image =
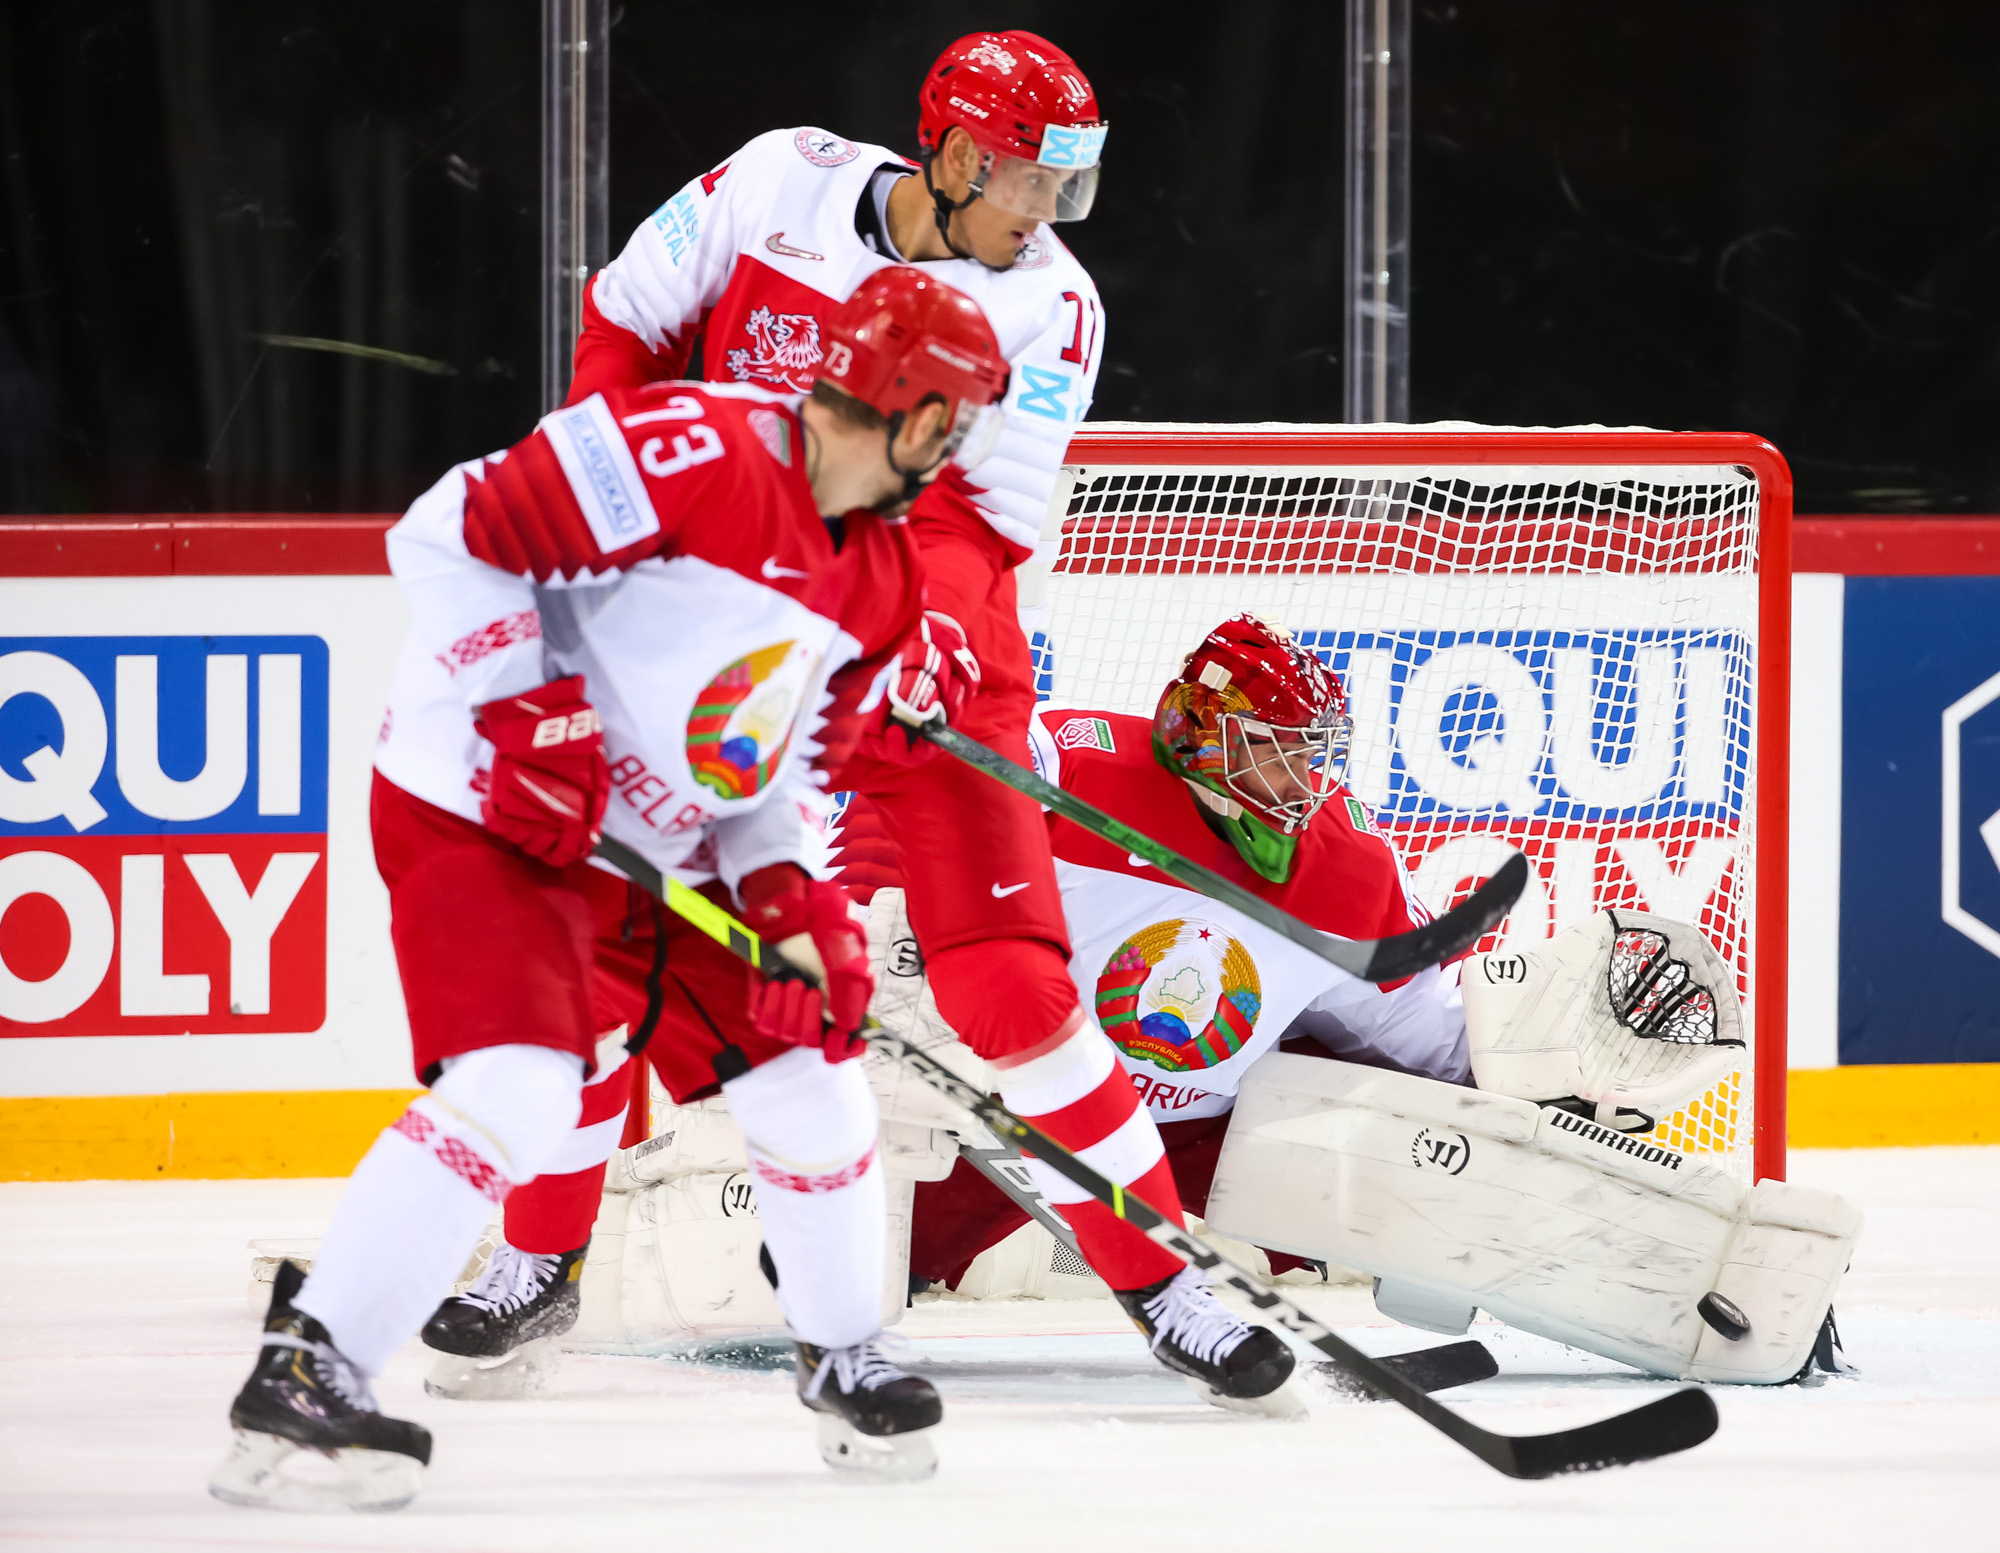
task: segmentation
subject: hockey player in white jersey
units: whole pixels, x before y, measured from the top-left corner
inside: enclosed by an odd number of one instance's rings
[[[942,1414],[930,1383],[901,1373],[877,1350],[884,1213],[875,1106],[852,1058],[870,987],[864,945],[843,890],[825,879],[818,758],[833,764],[881,710],[897,647],[920,618],[920,577],[899,510],[953,451],[990,434],[1007,371],[977,305],[930,276],[898,266],[869,275],[828,320],[833,353],[808,399],[747,387],[675,383],[601,393],[549,416],[513,449],[452,469],[388,535],[388,555],[414,615],[377,752],[371,821],[420,1081],[429,1087],[360,1161],[307,1279],[289,1262],[276,1280],[259,1360],[230,1411],[237,1444],[210,1487],[231,1503],[286,1508],[395,1508],[414,1496],[431,1448],[427,1430],[379,1413],[369,1383],[437,1305],[498,1203],[553,1162],[572,1134],[588,1080],[625,1059],[592,1008],[595,944],[625,905],[625,881],[589,861],[602,833],[777,940],[808,938],[826,972],[825,993],[763,979],[678,918],[670,928],[678,997],[654,1031],[657,1070],[679,1100],[725,1091],[750,1141],[765,1236],[798,1352],[798,1383],[829,1462],[921,1477],[936,1464],[922,1435]],[[334,1459],[336,1482],[292,1473],[301,1451]]]
[[[1530,951],[1490,953],[1380,987],[1356,979],[1069,822],[1049,816],[1078,988],[1160,1126],[1183,1201],[1217,1228],[1269,1248],[1275,1271],[1322,1259],[1375,1274],[1384,1313],[1439,1331],[1462,1332],[1477,1307],[1523,1327],[1661,1374],[1769,1383],[1840,1365],[1830,1305],[1860,1220],[1840,1199],[1767,1181],[1750,1191],[1719,1168],[1651,1141],[1652,1124],[1729,1076],[1745,1053],[1734,976],[1696,928],[1623,908],[1602,912]],[[1152,720],[1083,708],[1043,708],[1030,729],[1036,768],[1049,780],[1331,934],[1365,940],[1407,931],[1428,917],[1394,848],[1366,806],[1341,784],[1349,725],[1339,681],[1281,628],[1241,615],[1209,633],[1166,689]],[[911,1272],[955,1283],[976,1256],[1025,1222],[1024,1212],[963,1161],[946,1180],[916,1186]],[[881,813],[861,798],[841,818],[842,879],[871,903],[884,1023],[936,1027],[936,1008],[885,946],[909,935],[898,914]],[[891,1116],[910,1082],[878,1068]]]
[[[821,358],[825,309],[858,276],[899,260],[914,260],[981,302],[1013,373],[998,446],[977,469],[949,468],[914,504],[909,523],[924,566],[928,619],[904,659],[930,666],[925,689],[968,736],[1023,762],[1036,687],[1016,604],[1014,568],[1034,552],[1067,443],[1088,409],[1103,350],[1103,316],[1094,284],[1051,226],[1089,213],[1106,129],[1082,69],[1048,40],[1019,31],[961,37],[944,51],[919,89],[921,163],[808,126],[763,134],[670,198],[588,288],[572,396],[689,370],[696,351],[708,379],[795,387]],[[1069,943],[1046,832],[1035,805],[966,769],[892,737],[864,749],[842,778],[888,813],[911,918],[929,961],[931,986],[965,1040],[1002,1072],[1002,1097],[1057,1139],[1170,1214],[1179,1210],[1160,1138],[1079,1001],[1067,967]],[[622,1094],[587,1098],[582,1127],[607,1134],[594,1155],[513,1195],[493,1276],[499,1296],[482,1289],[440,1314],[425,1340],[452,1354],[500,1356],[575,1319],[557,1270],[572,1265],[589,1238]],[[1214,1327],[1226,1314],[1196,1275],[1104,1207],[1084,1201],[1071,1214],[1082,1255],[1111,1286],[1160,1312],[1147,1329],[1163,1362],[1185,1368],[1181,1340]],[[1268,1329],[1231,1324],[1208,1372],[1236,1400],[1275,1392],[1293,1365],[1288,1348]],[[643,911],[622,922],[601,960],[636,982],[651,962],[651,917]],[[518,1289],[510,1269],[532,1256],[540,1269]]]

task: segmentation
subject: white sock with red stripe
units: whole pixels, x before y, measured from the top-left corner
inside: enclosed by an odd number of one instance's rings
[[[779,1274],[778,1298],[794,1337],[821,1347],[838,1348],[866,1341],[882,1329],[886,1204],[883,1174],[876,1149],[879,1122],[875,1101],[858,1061],[829,1065],[815,1048],[788,1052],[723,1086],[731,1114],[744,1131],[765,1241]]]
[[[1054,1138],[1103,1175],[1180,1222],[1182,1208],[1158,1130],[1102,1032],[1088,1022],[1079,1007],[1055,1035],[1026,1052],[993,1060],[1001,1081],[1001,1099],[1010,1109]],[[1174,1275],[1185,1264],[1056,1172],[1031,1158],[1027,1165],[1045,1199],[1058,1206],[1075,1231],[1084,1258],[1115,1290],[1139,1289]]]
[[[416,1333],[459,1274],[492,1212],[516,1183],[531,1179],[572,1127],[578,1112],[583,1062],[574,1055],[542,1047],[514,1045],[483,1049],[449,1060],[437,1084],[384,1131],[357,1167],[338,1205],[295,1306],[324,1324],[337,1348],[366,1375],[378,1375],[396,1349]]]

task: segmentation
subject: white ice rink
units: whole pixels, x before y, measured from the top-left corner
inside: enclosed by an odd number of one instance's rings
[[[256,1330],[245,1304],[249,1238],[317,1235],[340,1185],[329,1181],[0,1185],[0,1549],[412,1549],[810,1553],[868,1550],[1259,1548],[1394,1553],[1528,1548],[1686,1553],[2000,1549],[2000,1148],[1796,1153],[1791,1178],[1849,1195],[1869,1217],[1838,1307],[1849,1353],[1865,1373],[1813,1389],[1718,1389],[1721,1432],[1685,1456],[1610,1473],[1527,1484],[1506,1480],[1393,1406],[1317,1398],[1307,1423],[1258,1422],[1205,1408],[1151,1362],[1110,1301],[923,1304],[905,1319],[906,1361],[937,1379],[948,1405],[937,1478],[913,1488],[843,1484],[819,1463],[788,1373],[573,1355],[548,1401],[452,1404],[423,1395],[421,1348],[406,1348],[378,1388],[387,1411],[423,1421],[436,1435],[435,1461],[417,1505],[386,1517],[298,1517],[231,1509],[208,1498],[203,1481],[227,1444],[226,1406],[249,1368]],[[1482,1325],[1503,1375],[1444,1397],[1488,1425],[1518,1433],[1558,1428],[1630,1406],[1665,1387],[1553,1345]],[[1383,1324],[1360,1290],[1312,1294],[1334,1324],[1384,1353],[1443,1340]]]

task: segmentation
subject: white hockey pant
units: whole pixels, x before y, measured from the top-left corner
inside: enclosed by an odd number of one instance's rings
[[[1429,1080],[1313,1057],[1271,1053],[1245,1076],[1209,1197],[1207,1222],[1228,1235],[1373,1274],[1384,1313],[1439,1331],[1464,1331],[1477,1307],[1514,1326],[1662,1376],[1766,1385],[1788,1381],[1805,1365],[1863,1222],[1859,1211],[1838,1196],[1766,1180],[1749,1189],[1724,1170],[1560,1110]],[[1702,1319],[1696,1303],[1715,1290],[1749,1317],[1750,1333],[1732,1342]]]

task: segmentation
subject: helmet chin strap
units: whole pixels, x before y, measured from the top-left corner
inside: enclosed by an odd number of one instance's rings
[[[894,448],[906,419],[906,412],[899,410],[889,415],[885,432],[885,458],[891,470],[903,477],[903,485],[901,491],[875,504],[871,509],[887,517],[913,502],[922,492],[926,483],[922,478],[943,464],[951,456],[948,451],[929,465],[907,470],[897,463]]]
[[[957,258],[976,260],[976,256],[956,244],[950,232],[950,218],[980,199],[983,194],[983,180],[975,178],[968,194],[963,200],[955,202],[933,183],[932,165],[936,158],[932,156],[924,159],[922,165],[923,177],[934,206],[934,220],[941,239],[949,251]]]

